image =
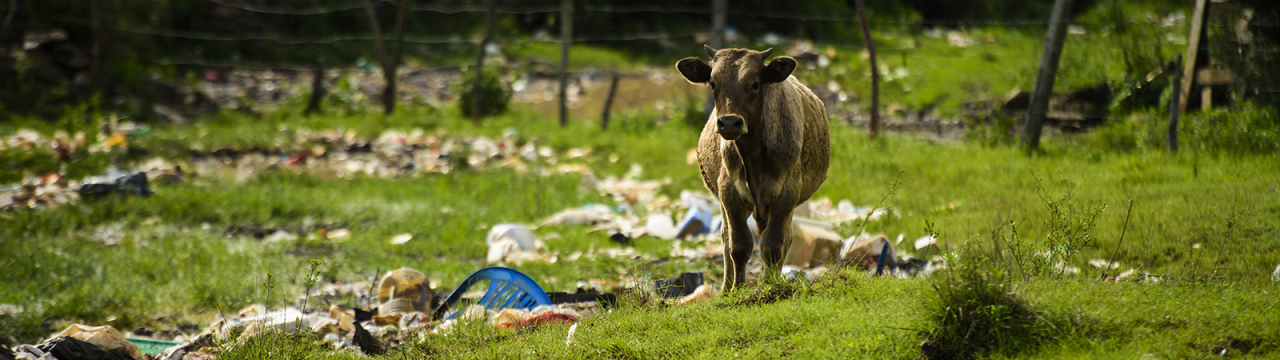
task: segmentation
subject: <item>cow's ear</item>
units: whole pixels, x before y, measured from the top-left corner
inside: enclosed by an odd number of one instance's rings
[[[690,82],[695,83],[705,83],[710,81],[711,73],[711,67],[700,59],[693,57],[688,57],[677,62],[676,67],[681,74]]]
[[[761,76],[763,82],[768,83],[776,83],[784,81],[789,77],[796,67],[796,62],[793,58],[785,56],[781,56],[772,60],[766,67]]]

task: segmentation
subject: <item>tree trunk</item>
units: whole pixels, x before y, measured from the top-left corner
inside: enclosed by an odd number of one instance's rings
[[[324,80],[324,67],[322,62],[316,62],[313,74],[312,90],[304,115],[310,115],[319,111],[320,109],[321,101],[325,95]]]
[[[9,7],[2,24],[0,27],[0,47],[7,47],[9,43],[9,36],[14,18],[18,9],[18,0],[9,0]]]
[[[568,77],[569,48],[572,38],[573,0],[562,0],[561,25],[561,57],[559,79],[559,103],[560,116],[559,120],[561,128],[568,125],[567,93]]]
[[[105,26],[106,19],[105,8],[105,0],[91,0],[91,25],[93,29],[93,43],[91,52],[90,77],[91,84],[96,90],[105,93],[107,89],[107,65],[106,61],[107,53],[107,36]]]
[[[1055,79],[1066,31],[1069,21],[1073,0],[1056,0],[1050,22],[1049,29],[1026,121],[1024,125],[1024,141],[1028,151],[1037,149],[1042,130],[1042,124],[1048,109],[1049,98],[1053,90]]]
[[[856,4],[858,12],[865,43],[869,54],[869,63],[871,70],[871,89],[870,119],[868,126],[870,137],[874,139],[878,134],[879,123],[878,102],[878,93],[879,73],[876,62],[876,58],[874,46],[865,13],[864,0],[857,0]]]
[[[473,85],[472,92],[471,117],[474,126],[480,126],[481,108],[483,101],[484,61],[487,43],[490,41],[493,22],[494,8],[493,0],[486,0],[486,22],[484,34],[479,44],[475,69],[476,75]]]

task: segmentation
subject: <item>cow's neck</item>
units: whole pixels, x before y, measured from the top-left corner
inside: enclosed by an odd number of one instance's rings
[[[759,158],[758,154],[762,153],[765,147],[765,143],[760,131],[750,132],[733,141],[740,154],[744,159],[751,158]]]

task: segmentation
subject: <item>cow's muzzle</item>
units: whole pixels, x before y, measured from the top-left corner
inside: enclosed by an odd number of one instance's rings
[[[728,116],[724,116],[717,119],[717,132],[723,139],[732,141],[737,139],[747,132],[744,119],[742,117],[734,115],[730,115]]]

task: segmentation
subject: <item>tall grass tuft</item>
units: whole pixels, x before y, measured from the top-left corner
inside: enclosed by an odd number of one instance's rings
[[[1051,336],[1043,317],[1015,295],[1012,279],[1002,267],[984,266],[989,264],[980,262],[961,266],[934,278],[933,288],[937,296],[929,301],[930,319],[937,326],[932,330],[924,333],[921,348],[922,356],[931,359],[966,359],[991,354],[1015,355],[1034,348]]]

